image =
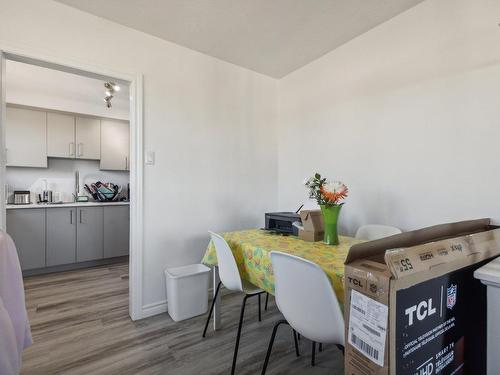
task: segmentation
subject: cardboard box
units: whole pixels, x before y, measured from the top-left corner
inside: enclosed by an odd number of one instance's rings
[[[309,231],[324,232],[324,225],[323,216],[320,210],[300,210],[300,216],[304,230]]]
[[[320,241],[324,239],[324,233],[323,231],[319,232],[313,231],[307,231],[299,228],[298,237],[301,239],[308,242],[315,242]]]
[[[310,242],[314,242],[322,240],[324,236],[324,227],[323,216],[320,210],[302,210],[300,213],[303,229],[300,229],[298,235],[300,239]]]
[[[396,374],[400,375],[463,374],[486,374],[486,289],[473,276],[473,271],[500,253],[500,230],[489,225],[489,219],[476,220],[435,226],[356,245],[351,248],[346,261],[345,278],[345,374],[350,375]]]

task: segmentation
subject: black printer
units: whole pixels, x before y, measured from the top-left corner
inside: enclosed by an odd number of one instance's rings
[[[298,235],[298,228],[292,225],[294,221],[301,223],[300,215],[296,213],[292,212],[276,212],[274,213],[265,213],[265,228],[266,230],[286,235]]]

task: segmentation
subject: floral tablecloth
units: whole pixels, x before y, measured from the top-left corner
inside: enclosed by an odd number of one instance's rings
[[[294,236],[283,236],[269,233],[260,229],[226,232],[221,234],[228,243],[233,252],[242,278],[247,280],[269,293],[274,294],[274,280],[271,261],[269,253],[274,250],[292,254],[309,260],[319,265],[329,277],[339,302],[343,305],[344,295],[344,262],[351,246],[362,241],[350,237],[340,236],[340,243],[336,246],[330,246],[321,242],[308,242],[301,240]],[[217,265],[217,259],[214,245],[210,242],[201,263],[211,266]]]

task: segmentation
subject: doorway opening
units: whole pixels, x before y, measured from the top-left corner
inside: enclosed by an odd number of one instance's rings
[[[97,266],[126,263],[118,272],[128,272],[128,312],[133,320],[142,319],[142,251],[143,193],[142,76],[137,74],[123,74],[71,62],[37,57],[16,51],[0,51],[1,112],[0,123],[0,176],[1,180],[0,227],[14,237],[24,275],[52,274]]]

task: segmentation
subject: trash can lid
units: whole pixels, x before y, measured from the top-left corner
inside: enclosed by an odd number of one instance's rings
[[[476,270],[474,273],[474,278],[481,280],[485,284],[496,285],[494,286],[500,287],[500,256],[492,261]]]
[[[164,271],[166,275],[171,278],[179,278],[205,273],[210,271],[210,268],[202,264],[190,264],[192,265],[180,266],[182,267],[169,268]]]

